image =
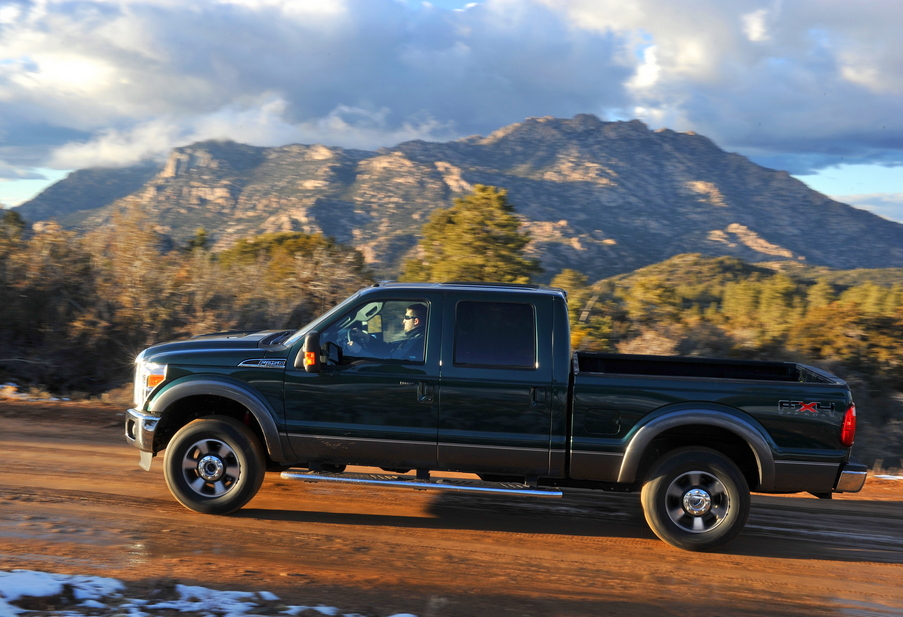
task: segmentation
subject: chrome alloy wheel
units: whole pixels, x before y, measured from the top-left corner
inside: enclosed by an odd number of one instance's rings
[[[673,480],[666,491],[666,509],[669,517],[673,523],[685,531],[693,533],[702,533],[710,531],[722,523],[728,514],[730,506],[730,500],[726,488],[718,478],[708,472],[700,471],[690,471],[680,475]]]
[[[234,487],[240,476],[241,468],[237,456],[231,447],[222,441],[214,439],[204,439],[196,442],[188,448],[182,462],[182,470],[185,480],[190,488],[198,494],[207,497],[218,497],[225,494]]]

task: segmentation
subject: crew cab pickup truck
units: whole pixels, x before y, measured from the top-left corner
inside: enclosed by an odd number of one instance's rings
[[[850,390],[843,381],[816,368],[789,362],[764,362],[571,352],[566,292],[547,287],[473,283],[411,284],[387,283],[363,289],[299,331],[225,332],[152,346],[136,358],[135,407],[127,412],[125,437],[140,450],[140,466],[149,470],[153,456],[163,450],[165,479],[176,500],[200,513],[227,514],[245,506],[259,490],[266,470],[282,470],[282,477],[306,481],[362,483],[381,486],[553,497],[571,489],[638,491],[649,527],[664,541],[687,550],[714,550],[734,538],[746,524],[752,491],[767,493],[810,492],[826,499],[834,492],[859,492],[867,469],[851,455],[857,417]],[[384,474],[345,473],[348,465],[382,468]]]

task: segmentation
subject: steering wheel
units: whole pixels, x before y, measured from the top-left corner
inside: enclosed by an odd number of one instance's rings
[[[354,343],[358,345],[362,348],[365,348],[370,339],[369,335],[359,327],[353,327],[348,329],[347,334],[347,343]]]

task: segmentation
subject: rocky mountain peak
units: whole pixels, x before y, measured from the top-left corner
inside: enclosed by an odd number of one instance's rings
[[[114,194],[105,193],[100,171],[85,170],[54,186],[19,210],[29,222],[55,217],[68,226],[103,224],[111,209],[132,202],[152,213],[160,228],[178,243],[187,241],[202,224],[219,250],[241,238],[264,232],[291,231],[322,233],[358,247],[379,276],[395,277],[399,265],[417,241],[420,228],[435,209],[448,206],[480,184],[503,187],[534,238],[529,250],[544,263],[548,279],[565,266],[581,270],[593,279],[625,272],[687,252],[732,256],[753,262],[773,259],[839,268],[903,267],[903,226],[831,200],[783,172],[763,168],[739,155],[725,152],[704,136],[665,129],[653,131],[640,121],[607,122],[587,113],[570,119],[532,117],[489,134],[443,143],[414,140],[373,152],[318,145],[290,145],[277,148],[259,148],[233,142],[209,141],[174,149],[162,172],[152,179],[153,171],[106,170],[106,179],[132,174]],[[76,188],[82,204],[74,215],[68,207]]]
[[[159,175],[160,179],[171,178],[191,173],[205,173],[209,172],[222,174],[241,173],[257,167],[264,159],[266,149],[242,144],[229,140],[211,140],[203,142],[199,142],[188,146],[176,148],[172,151]]]
[[[648,131],[648,127],[640,120],[605,122],[591,114],[580,114],[571,119],[548,117],[532,117],[520,122],[502,128],[479,140],[469,142],[487,146],[504,143],[528,143],[534,146],[545,144],[552,145],[564,140],[569,141],[606,138],[611,139],[640,136]]]

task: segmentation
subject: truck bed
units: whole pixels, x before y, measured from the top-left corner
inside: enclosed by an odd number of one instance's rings
[[[577,352],[575,363],[578,372],[607,374],[675,377],[691,377],[713,379],[748,380],[836,384],[841,382],[832,376],[813,367],[791,362],[776,362],[702,358],[595,353]]]

